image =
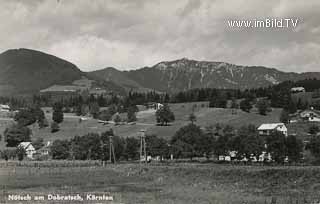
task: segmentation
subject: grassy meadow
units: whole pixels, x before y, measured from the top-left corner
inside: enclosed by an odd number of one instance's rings
[[[155,110],[151,110],[141,111],[137,113],[138,121],[134,124],[125,124],[116,126],[112,124],[104,125],[97,122],[99,121],[91,118],[80,123],[79,122],[79,117],[73,114],[65,113],[64,116],[64,120],[60,125],[60,131],[53,133],[50,132],[50,128],[39,129],[36,124],[31,127],[33,133],[32,137],[35,138],[42,137],[46,141],[52,141],[56,139],[68,139],[73,137],[76,135],[83,135],[91,132],[100,133],[112,128],[113,128],[116,134],[123,137],[127,137],[138,136],[141,129],[146,129],[148,134],[155,134],[160,137],[170,139],[179,128],[189,123],[188,117],[193,111],[197,118],[197,124],[201,126],[209,126],[218,123],[228,124],[237,127],[247,124],[254,124],[258,126],[262,123],[271,122],[279,122],[280,109],[274,109],[265,116],[259,115],[254,108],[250,114],[237,109],[236,114],[232,114],[232,109],[212,108],[208,108],[208,102],[195,102],[193,103],[184,103],[170,104],[171,109],[175,115],[175,121],[168,126],[156,126]],[[46,113],[46,117],[50,124],[52,116],[51,113]],[[4,131],[4,126],[0,126],[0,131]]]
[[[226,164],[198,163],[150,163],[140,168],[139,164],[124,164],[97,166],[65,167],[61,166],[51,167],[45,166],[37,167],[8,165],[0,167],[0,185],[2,189],[0,193],[1,203],[15,203],[6,199],[9,194],[32,195],[63,194],[80,194],[84,196],[89,193],[112,195],[115,203],[147,203],[156,204],[161,203],[194,204],[217,203],[226,204],[253,203],[262,204],[275,202],[280,203],[311,203],[320,199],[320,167],[266,166],[243,166]],[[78,203],[97,203],[88,201]],[[51,203],[46,201],[36,203]],[[78,202],[64,202],[67,203],[76,203]],[[34,203],[30,201],[24,203]],[[62,202],[51,202],[55,203],[64,203]]]

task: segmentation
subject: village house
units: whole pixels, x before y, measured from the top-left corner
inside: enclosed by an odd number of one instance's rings
[[[311,106],[311,109],[309,110],[305,110],[301,112],[300,113],[300,117],[303,119],[301,120],[312,122],[320,122],[320,111],[314,110]]]
[[[284,123],[265,123],[267,124],[263,124],[258,127],[258,129],[259,135],[263,136],[267,136],[271,134],[273,130],[274,132],[275,130],[281,132],[286,136],[288,135],[286,125],[285,127]]]
[[[292,93],[305,92],[305,88],[303,87],[294,87],[290,89],[292,90],[291,91]]]
[[[32,142],[22,142],[17,146],[23,148],[25,150],[26,154],[27,157],[31,159],[33,159],[33,155],[37,152],[36,151],[32,144],[30,143]]]
[[[8,105],[0,104],[0,112],[10,112],[10,107]]]
[[[159,110],[162,106],[163,108],[163,104],[159,103],[151,102],[147,103],[144,105],[148,108],[146,109],[152,109]]]

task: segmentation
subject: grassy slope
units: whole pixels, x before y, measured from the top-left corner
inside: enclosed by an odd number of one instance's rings
[[[259,115],[254,108],[250,114],[237,109],[237,114],[232,114],[232,109],[208,108],[207,103],[203,102],[201,103],[194,103],[172,104],[170,106],[175,115],[176,119],[170,126],[155,126],[155,117],[154,112],[151,111],[139,112],[137,116],[138,118],[137,124],[133,125],[123,125],[117,126],[100,124],[96,119],[91,119],[79,123],[79,118],[71,114],[65,114],[64,122],[60,124],[61,130],[55,133],[51,133],[50,128],[40,129],[35,125],[31,126],[33,134],[33,138],[43,137],[47,141],[52,141],[56,139],[66,139],[74,137],[76,135],[83,135],[91,132],[100,133],[112,128],[113,128],[116,134],[123,137],[138,136],[141,129],[146,129],[148,134],[154,134],[165,138],[170,139],[179,128],[189,123],[188,118],[193,109],[197,119],[197,125],[204,126],[214,125],[217,123],[229,124],[236,127],[247,124],[253,124],[257,126],[262,123],[273,122],[279,122],[280,109],[272,109],[274,110],[265,116]],[[307,130],[303,124],[296,124],[292,125],[289,125],[289,132],[302,132]],[[8,123],[0,120],[0,131],[2,134],[8,124]],[[51,123],[51,113],[46,113],[47,118]],[[3,144],[4,143],[0,142],[0,149]],[[193,108],[195,104],[198,106]]]
[[[128,164],[112,165],[105,167],[71,167],[65,168],[61,167],[48,169],[49,168],[18,167],[13,171],[12,167],[0,168],[0,181],[5,190],[0,192],[0,197],[4,198],[8,194],[15,194],[19,193],[35,195],[45,195],[49,193],[72,194],[80,193],[85,195],[87,192],[98,193],[109,192],[114,198],[116,202],[129,203],[200,203],[220,203],[229,204],[248,203],[271,203],[271,197],[275,197],[278,203],[311,203],[319,198],[320,194],[319,189],[320,170],[319,167],[274,167],[252,166],[241,166],[206,164],[164,164],[162,165],[150,164],[140,172],[138,164]]]
[[[124,137],[131,136],[138,136],[141,129],[146,129],[148,134],[154,134],[168,139],[172,137],[177,130],[184,125],[189,123],[188,117],[192,110],[193,105],[197,104],[197,106],[194,110],[194,112],[197,117],[197,124],[204,126],[212,125],[219,123],[229,124],[237,127],[246,124],[252,124],[259,125],[266,122],[278,122],[280,111],[279,109],[275,109],[266,116],[262,116],[254,112],[252,113],[246,113],[240,110],[237,111],[237,114],[233,115],[231,109],[210,108],[206,107],[206,103],[188,103],[186,104],[171,104],[171,108],[175,115],[176,119],[170,126],[155,126],[155,117],[154,112],[149,111],[137,113],[138,120],[136,125],[122,125],[118,126],[110,125],[103,125],[98,123],[97,120],[90,119],[81,123],[78,122],[78,118],[66,113],[64,121],[61,125],[61,130],[56,133],[51,133],[49,128],[39,130],[36,126],[32,127],[33,133],[33,137],[43,137],[46,141],[61,138],[71,138],[76,135],[83,135],[90,132],[95,132],[100,133],[109,129],[109,128],[113,128],[117,135]],[[47,114],[46,118],[51,119],[51,114]],[[199,104],[204,104],[203,107]]]

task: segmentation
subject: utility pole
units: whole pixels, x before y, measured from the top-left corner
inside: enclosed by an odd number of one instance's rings
[[[109,160],[111,164],[112,161],[112,157],[115,164],[115,161],[116,163],[114,150],[113,141],[113,135],[110,135],[109,138]]]
[[[147,157],[146,148],[145,133],[146,130],[142,129],[141,131],[140,129],[140,134],[141,132],[140,137],[140,160],[139,162],[141,166],[141,161],[142,163],[141,159],[144,158],[146,164],[147,162]]]

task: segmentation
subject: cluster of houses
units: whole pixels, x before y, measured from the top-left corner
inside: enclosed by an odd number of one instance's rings
[[[267,136],[271,134],[272,132],[277,131],[281,132],[283,135],[288,136],[288,130],[284,123],[264,123],[266,124],[262,124],[257,128],[259,136]],[[254,157],[250,158],[252,160],[250,161],[256,162],[271,161],[272,159],[270,154],[264,151],[258,158]],[[234,158],[236,157],[237,152],[235,151],[230,151],[228,156],[219,156],[218,160],[226,161],[230,161]],[[243,161],[248,161],[248,158],[244,158]]]

